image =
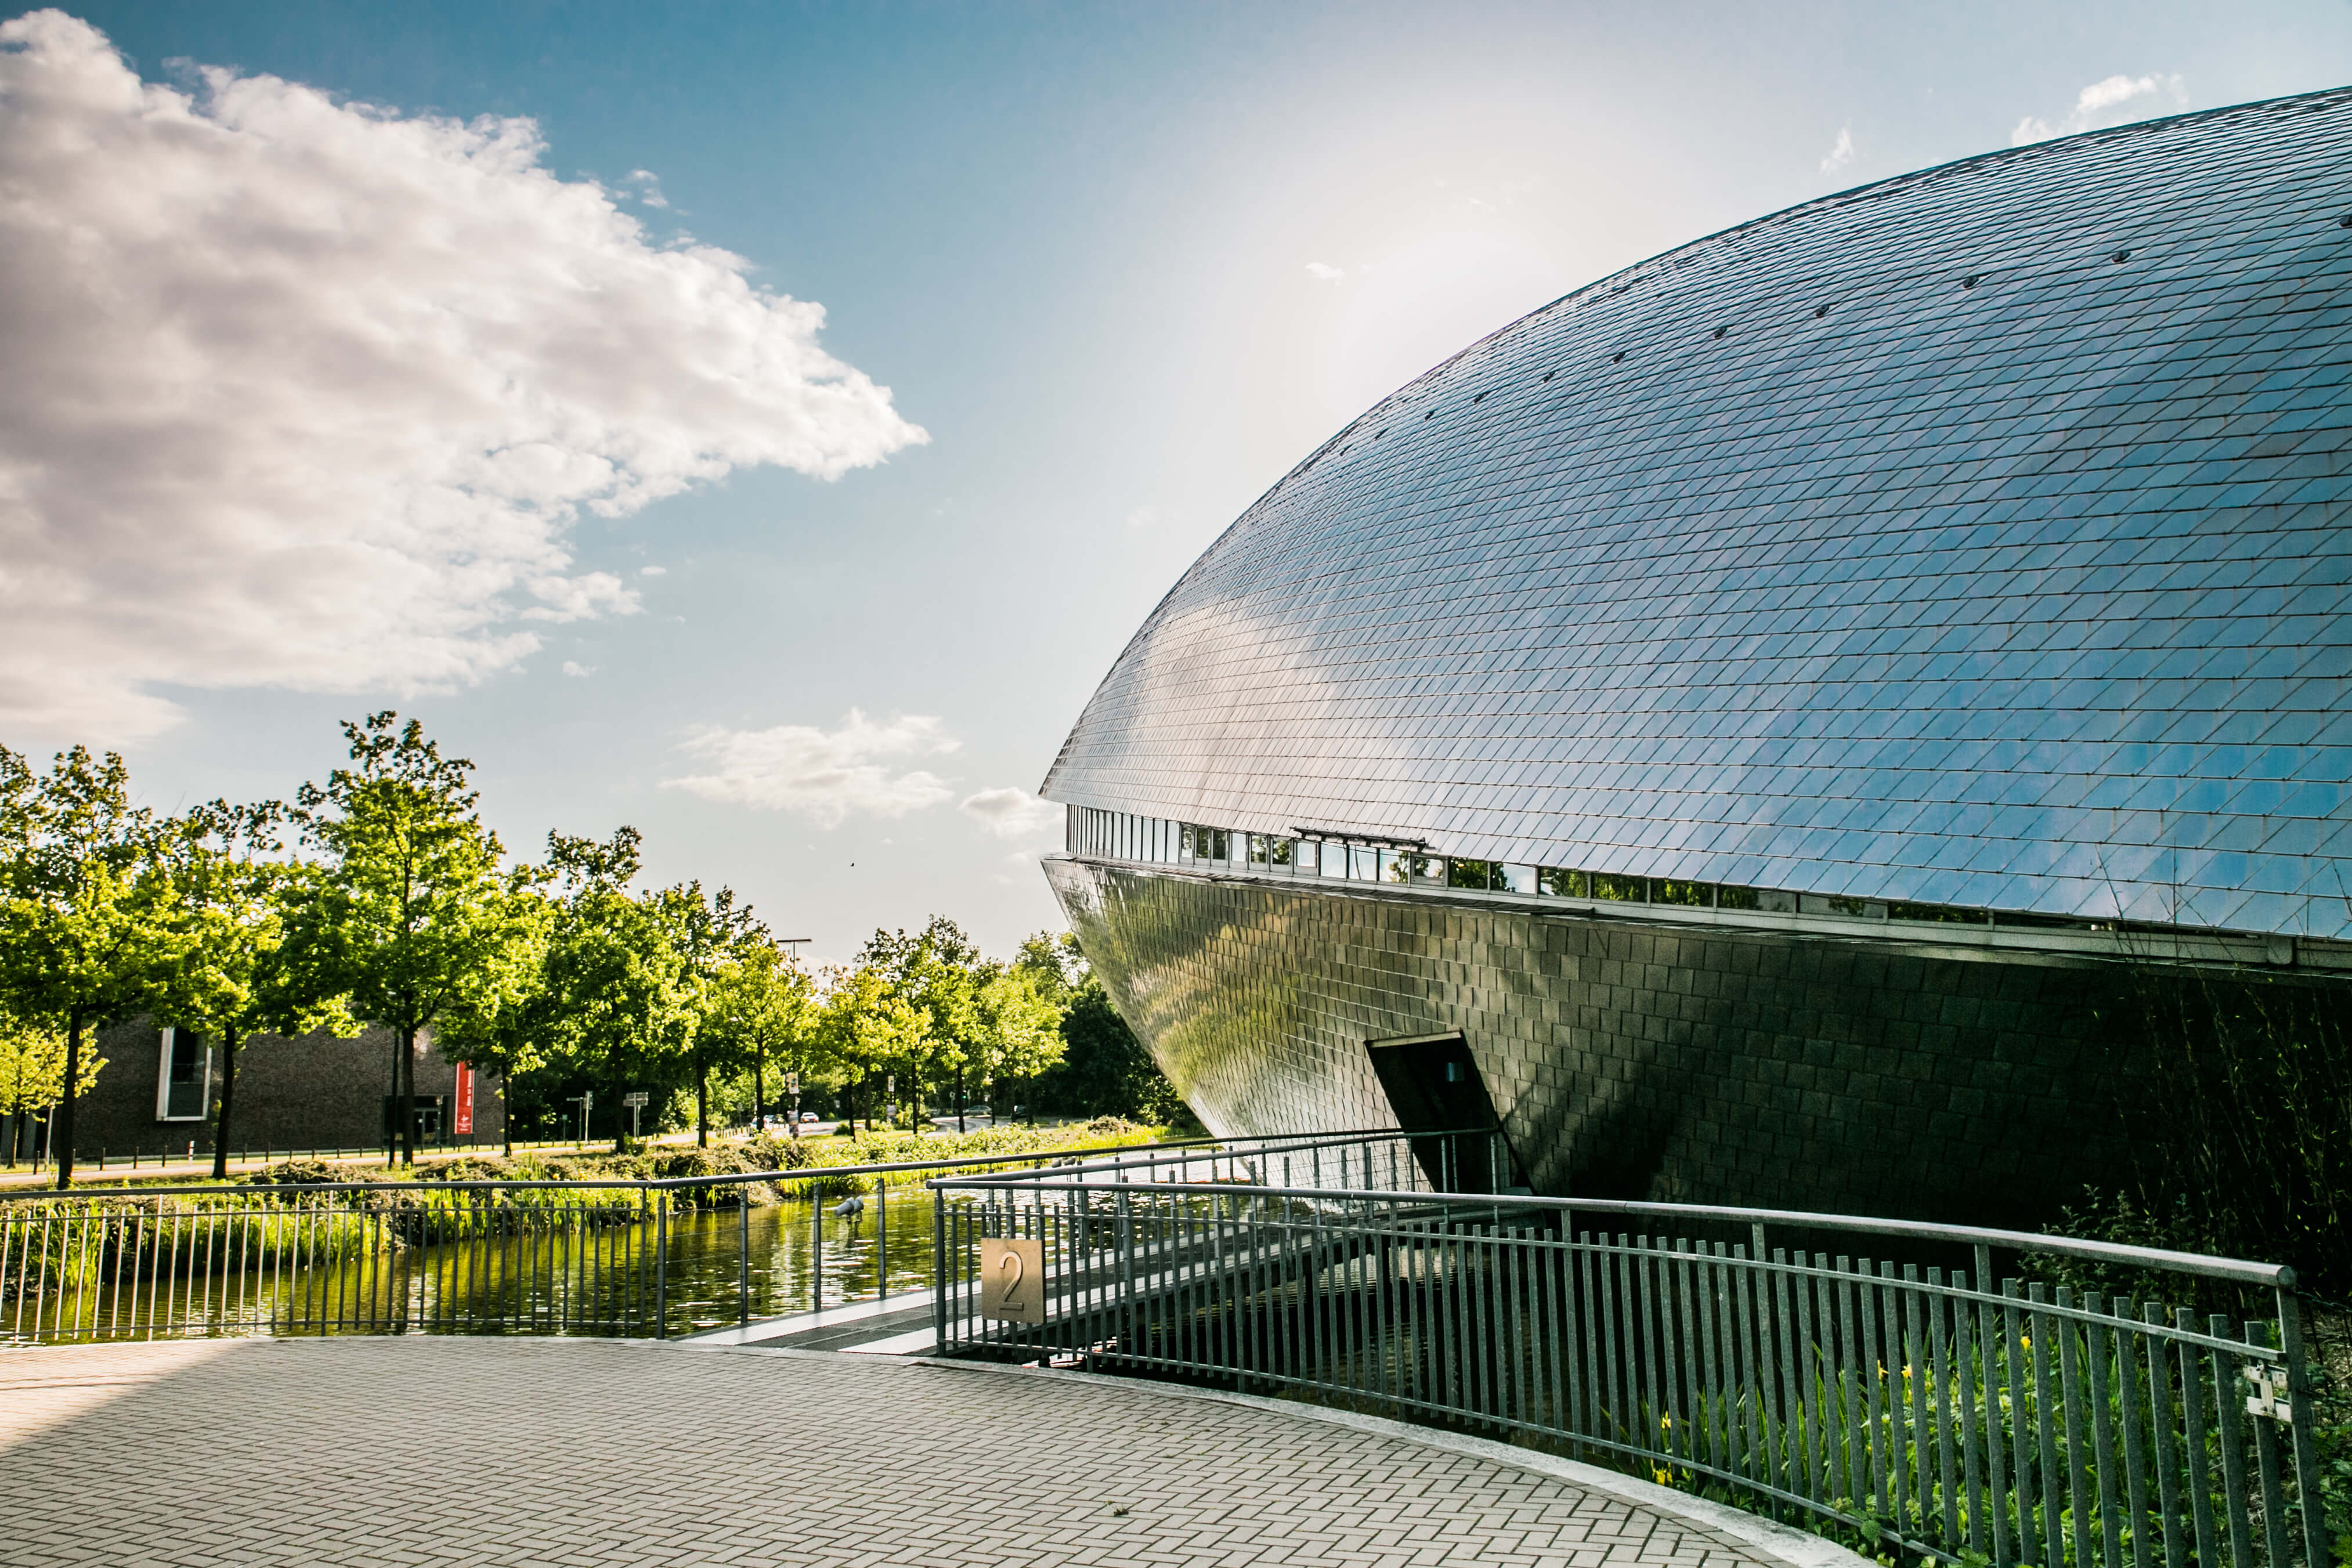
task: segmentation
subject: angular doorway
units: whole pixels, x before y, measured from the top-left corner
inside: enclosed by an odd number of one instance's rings
[[[1367,1041],[1369,1058],[1401,1129],[1409,1134],[1463,1134],[1450,1139],[1434,1136],[1413,1137],[1411,1147],[1426,1178],[1440,1191],[1481,1194],[1524,1188],[1515,1159],[1504,1137],[1488,1091],[1463,1036],[1457,1031],[1436,1035]]]

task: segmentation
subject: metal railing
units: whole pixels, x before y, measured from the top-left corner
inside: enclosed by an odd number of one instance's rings
[[[2328,1562],[2312,1394],[2291,1269],[2275,1266],[1966,1227],[1745,1209],[1288,1184],[1246,1164],[1213,1184],[1146,1180],[1131,1161],[1085,1169],[935,1179],[938,1350],[1192,1380],[1467,1428],[1596,1460],[1799,1521],[1876,1552],[2012,1568],[2323,1568]],[[2143,1300],[1996,1273],[1996,1258],[2130,1272]],[[2255,1321],[2179,1304],[2215,1291],[2260,1299]]]
[[[984,1154],[954,1159],[646,1180],[440,1181],[152,1187],[0,1193],[0,1344],[219,1334],[459,1332],[669,1337],[923,1289],[932,1270],[930,1226],[892,1225],[892,1189],[939,1173],[1031,1168],[1114,1156],[1174,1172],[1233,1169],[1233,1161],[1297,1159],[1320,1171],[1324,1146],[1358,1148],[1361,1134],[1319,1139],[1196,1140],[1108,1151]]]

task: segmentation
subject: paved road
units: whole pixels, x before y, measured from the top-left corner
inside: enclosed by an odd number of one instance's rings
[[[14,1567],[259,1568],[295,1564],[792,1564],[1291,1565],[1559,1564],[1597,1568],[1791,1568],[1760,1545],[1563,1480],[1412,1438],[1134,1384],[865,1357],[597,1342],[418,1338],[214,1342],[0,1351],[0,1560]]]

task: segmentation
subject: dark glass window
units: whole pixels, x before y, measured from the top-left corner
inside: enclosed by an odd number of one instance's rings
[[[1715,888],[1712,884],[1676,879],[1653,879],[1650,883],[1650,900],[1654,903],[1705,907],[1713,906]]]
[[[1456,858],[1448,863],[1446,883],[1451,888],[1489,891],[1495,885],[1498,868],[1486,860]]]
[[[1583,871],[1571,869],[1545,868],[1536,870],[1537,890],[1542,895],[1581,898],[1590,896],[1588,879]]]
[[[1593,899],[1623,901],[1647,901],[1647,879],[1622,876],[1592,871],[1588,875]]]

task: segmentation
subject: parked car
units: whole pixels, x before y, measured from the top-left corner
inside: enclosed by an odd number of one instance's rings
[[[819,1122],[820,1119],[817,1113],[813,1110],[805,1110],[801,1113],[799,1120],[804,1124]]]

